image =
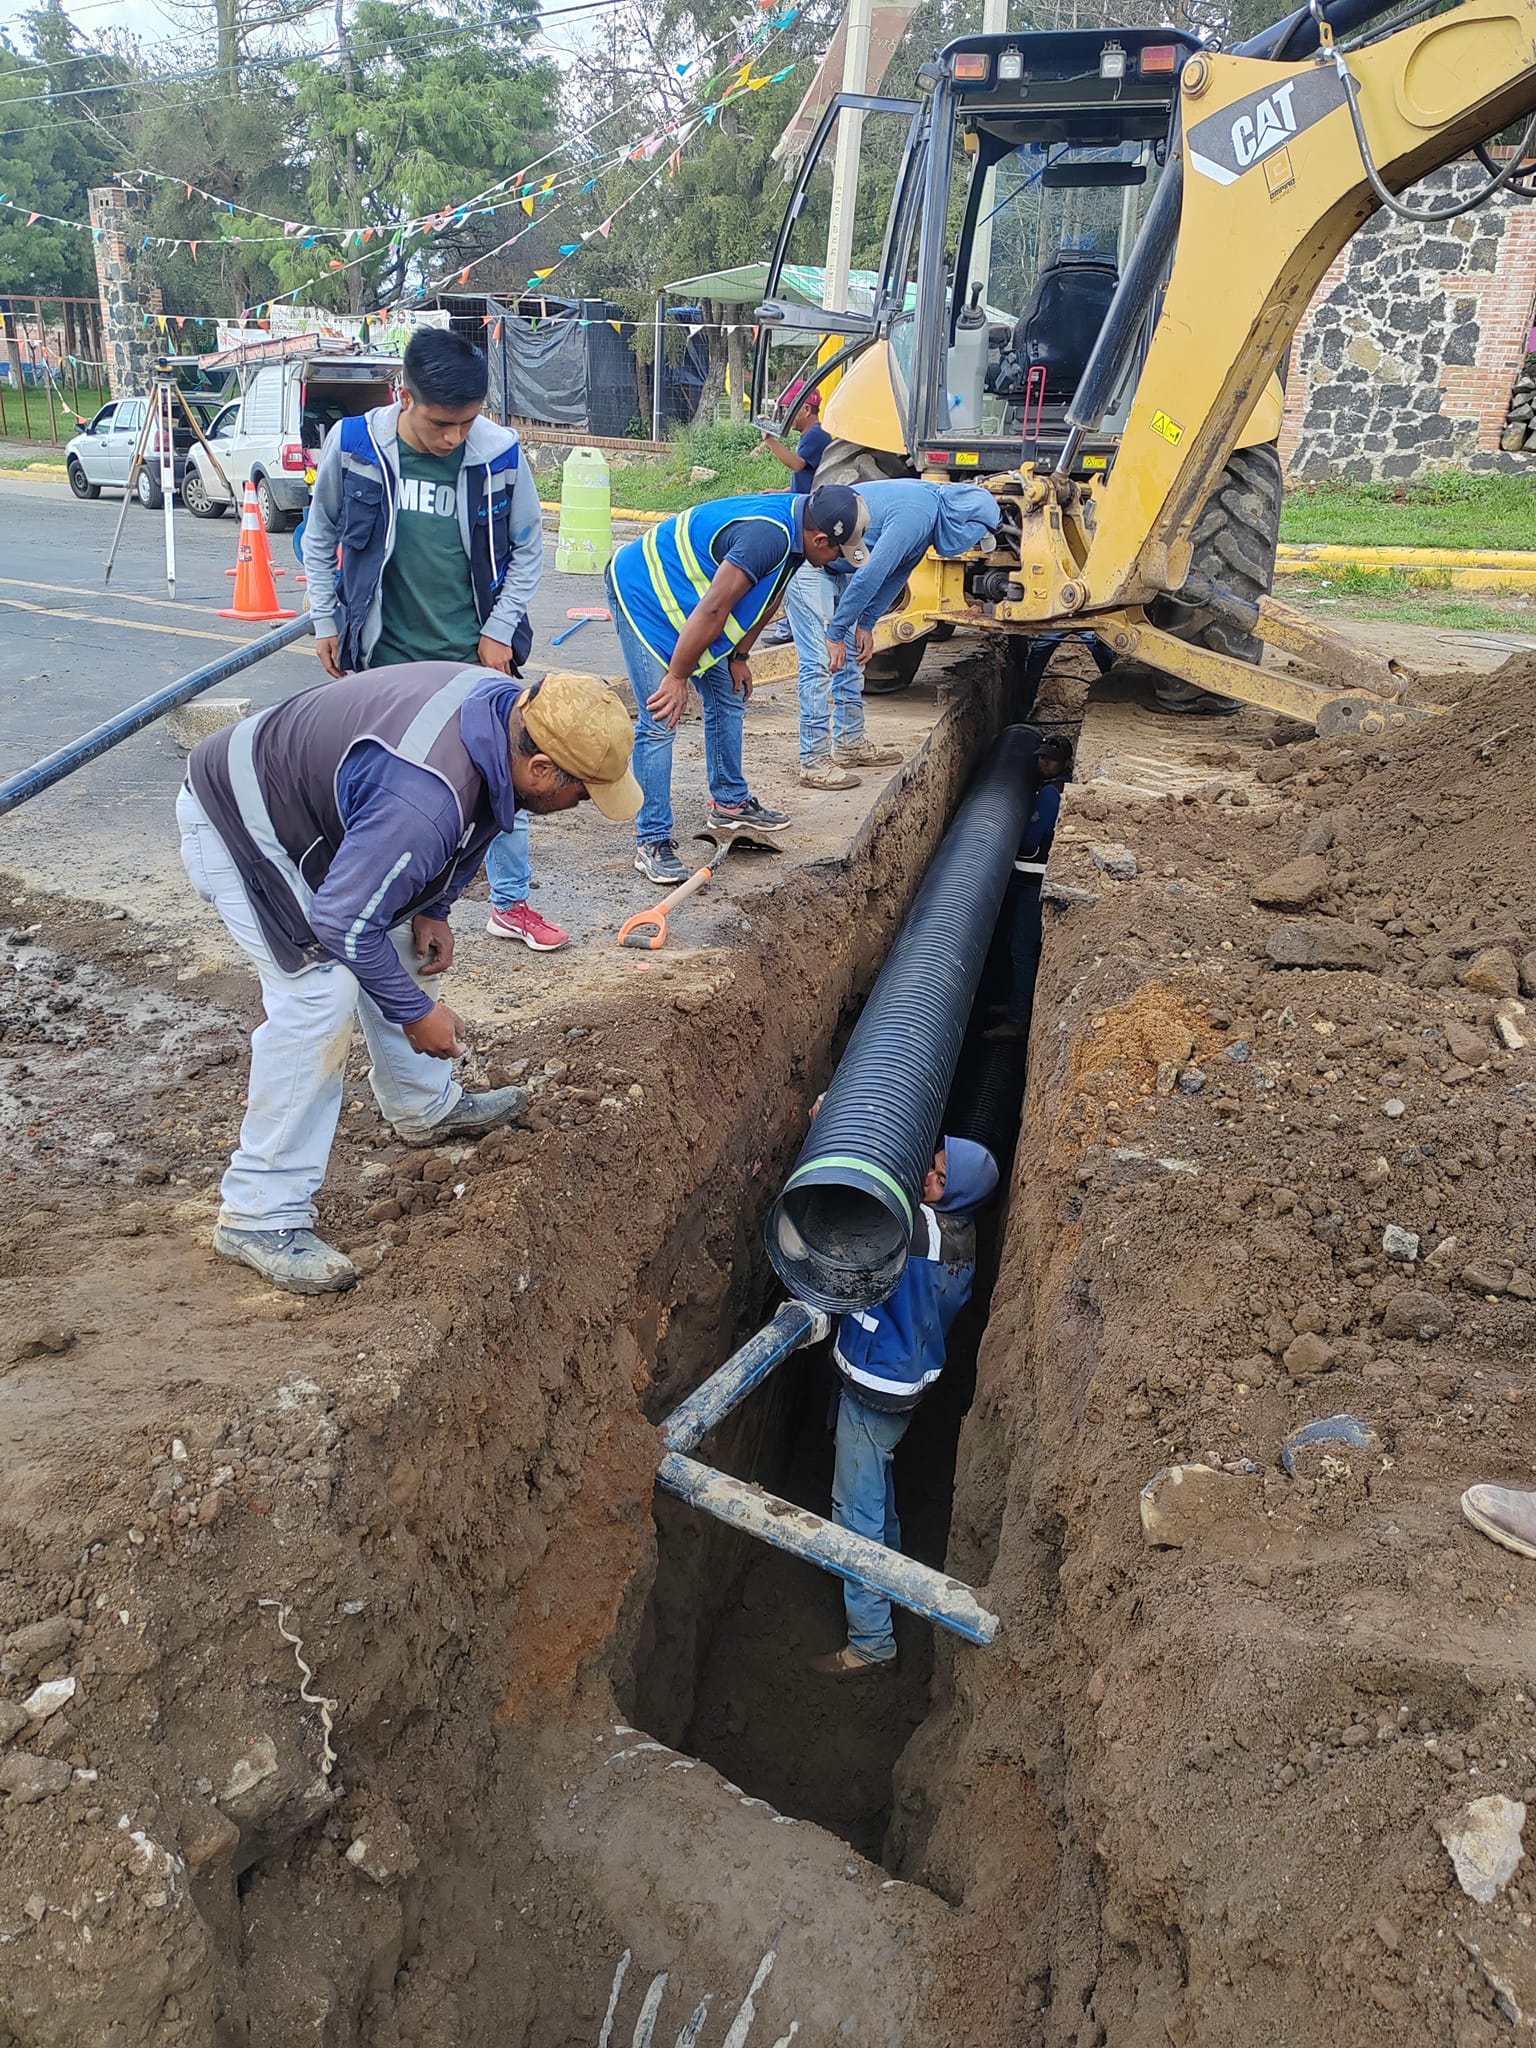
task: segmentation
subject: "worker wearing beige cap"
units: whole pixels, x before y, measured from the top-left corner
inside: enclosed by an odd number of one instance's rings
[[[356,1282],[356,1268],[312,1229],[340,1108],[353,1013],[359,1014],[372,1061],[370,1079],[380,1110],[402,1140],[419,1146],[474,1139],[522,1113],[528,1092],[515,1086],[467,1095],[453,1074],[453,1059],[464,1051],[462,1020],[428,987],[454,958],[448,911],[519,812],[558,813],[590,798],[609,819],[631,821],[642,799],[630,766],[633,724],[615,692],[592,676],[556,672],[531,685],[484,666],[417,662],[373,670],[305,692],[213,736],[195,749],[177,807],[184,861],[197,892],[214,906],[260,973],[266,1019],[254,1035],[246,1117],[226,1176],[214,1248],[294,1293],[334,1292]]]

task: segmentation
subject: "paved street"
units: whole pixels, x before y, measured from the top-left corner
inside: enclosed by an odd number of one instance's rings
[[[177,597],[167,599],[162,515],[130,504],[110,586],[101,580],[122,500],[76,501],[62,482],[0,477],[0,775],[10,775],[164,684],[271,628],[220,619],[217,607],[230,603],[237,520],[201,521],[176,513]],[[160,726],[152,727],[0,822],[0,867],[36,886],[100,898],[150,915],[164,887],[184,888],[170,817],[184,761]],[[534,668],[561,663],[619,674],[618,645],[608,625],[590,624],[564,649],[550,650],[551,637],[567,625],[567,608],[605,602],[601,580],[555,574],[553,536],[546,540],[546,575],[534,607]],[[301,641],[213,692],[270,704],[321,678],[311,643]],[[281,603],[297,604],[291,535],[272,536]]]

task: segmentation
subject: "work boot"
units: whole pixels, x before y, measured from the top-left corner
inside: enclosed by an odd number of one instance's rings
[[[895,1670],[897,1660],[894,1655],[887,1659],[870,1659],[848,1644],[834,1653],[811,1660],[810,1670],[819,1675],[841,1678],[850,1678]]]
[[[728,806],[712,800],[707,811],[707,823],[712,827],[727,828],[746,825],[760,831],[775,831],[785,829],[791,822],[790,814],[770,809],[751,796],[740,806]]]
[[[476,1094],[464,1093],[446,1116],[421,1135],[396,1132],[403,1142],[420,1145],[437,1145],[457,1140],[472,1140],[513,1121],[525,1111],[531,1098],[529,1089],[518,1086],[507,1086]]]
[[[219,1225],[213,1235],[213,1248],[217,1254],[244,1263],[280,1289],[302,1295],[316,1295],[349,1289],[361,1277],[349,1258],[326,1243],[311,1229],[248,1230]]]
[[[905,758],[899,748],[881,746],[865,737],[856,741],[834,744],[833,758],[841,767],[869,767],[897,765]]]
[[[1481,1533],[1507,1549],[1527,1558],[1536,1558],[1536,1492],[1514,1490],[1490,1484],[1477,1484],[1466,1490],[1460,1499],[1465,1518]]]
[[[569,944],[569,933],[543,917],[526,900],[504,907],[493,907],[487,921],[486,930],[491,936],[519,940],[531,949],[540,952],[557,950]]]
[[[799,776],[801,785],[809,788],[827,790],[848,790],[860,786],[861,778],[828,758],[802,763]]]
[[[636,871],[653,882],[671,885],[676,885],[688,879],[689,871],[678,856],[676,841],[669,839],[650,842],[641,842],[637,847],[633,863]]]

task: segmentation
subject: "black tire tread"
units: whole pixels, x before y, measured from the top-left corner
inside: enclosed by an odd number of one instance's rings
[[[1197,520],[1192,538],[1194,574],[1208,575],[1236,594],[1252,601],[1269,592],[1272,585],[1284,486],[1278,451],[1272,442],[1234,451],[1220,480]],[[1173,635],[1256,665],[1262,652],[1261,642],[1203,606],[1183,602],[1174,594],[1157,599],[1148,609],[1153,623]]]

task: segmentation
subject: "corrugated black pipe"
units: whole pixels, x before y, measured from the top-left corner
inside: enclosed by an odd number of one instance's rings
[[[995,741],[933,860],[846,1049],[794,1169],[767,1222],[767,1251],[776,1272],[794,1298],[832,1312],[871,1307],[890,1295],[904,1270],[916,1212],[980,976],[1033,798],[1039,729],[1016,724]]]

